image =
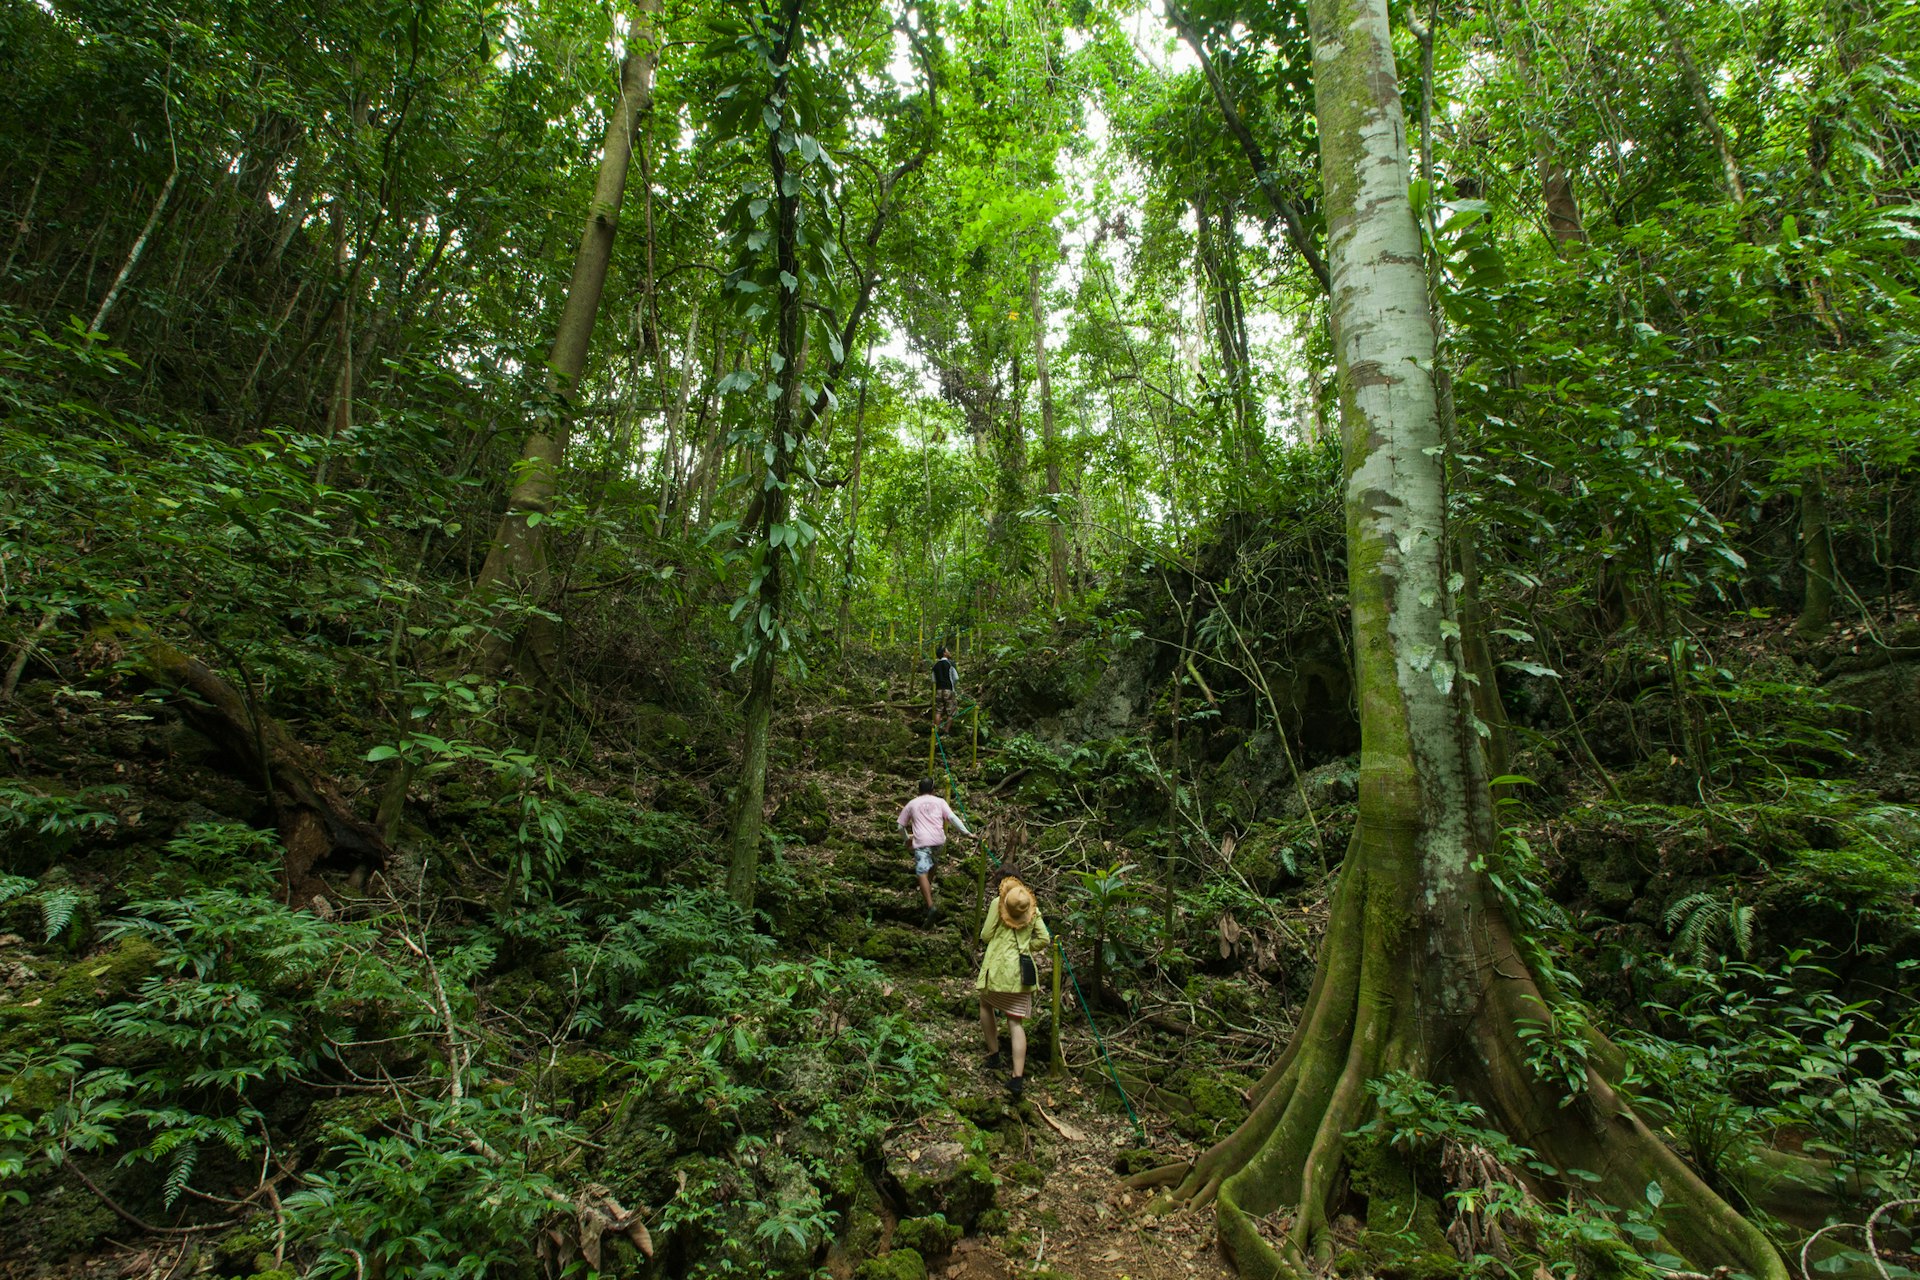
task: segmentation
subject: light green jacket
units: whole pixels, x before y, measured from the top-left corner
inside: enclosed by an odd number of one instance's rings
[[[1038,958],[1044,954],[1052,937],[1036,904],[1033,920],[1024,928],[1014,931],[1003,924],[999,915],[998,896],[990,904],[979,937],[988,945],[976,980],[976,989],[1015,994],[1027,989],[1020,981],[1018,957],[1023,952]]]

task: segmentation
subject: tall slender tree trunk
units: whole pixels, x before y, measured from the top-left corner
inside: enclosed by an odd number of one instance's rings
[[[1036,377],[1040,405],[1045,463],[1044,470],[1050,510],[1049,536],[1051,589],[1054,609],[1064,608],[1068,594],[1066,529],[1058,507],[1061,493],[1061,471],[1058,454],[1055,411],[1049,376],[1046,338],[1047,318],[1041,284],[1041,264],[1036,260],[1029,268],[1029,308],[1033,324]]]
[[[684,481],[685,469],[680,461],[686,448],[681,438],[681,430],[685,421],[699,359],[698,340],[700,320],[700,308],[697,301],[690,316],[678,394],[665,422],[660,461],[660,492],[656,513],[655,529],[657,537],[663,533],[673,498]]]
[[[353,274],[348,231],[347,195],[343,191],[332,204],[333,264],[336,295],[332,316],[337,342],[338,370],[328,412],[328,422],[320,458],[315,473],[315,488],[324,488],[327,483],[335,443],[350,431],[355,368],[352,335],[352,309]]]
[[[783,555],[773,537],[790,511],[789,481],[801,450],[834,403],[834,389],[853,352],[878,282],[878,244],[897,207],[897,184],[924,164],[937,138],[937,79],[931,59],[925,59],[931,123],[919,149],[880,180],[853,299],[830,346],[830,358],[809,385],[802,382],[808,359],[808,330],[804,320],[803,271],[798,252],[800,208],[799,195],[789,192],[788,169],[778,130],[770,131],[767,151],[776,220],[775,251],[778,270],[797,285],[779,289],[775,315],[775,414],[768,441],[771,454],[761,472],[762,452],[753,453],[748,465],[764,477],[741,524],[748,544],[756,548],[758,586],[748,602],[757,617],[748,695],[743,711],[742,770],[730,822],[727,892],[737,902],[750,907],[755,897],[766,778],[767,747],[778,653],[788,644],[785,620],[793,546]],[[789,71],[799,38],[803,0],[788,0],[772,61],[777,70],[763,109],[790,118]],[[812,400],[802,403],[802,386],[811,385]]]
[[[1409,189],[1407,142],[1385,0],[1311,0],[1310,15],[1344,453],[1350,605],[1362,735],[1358,814],[1313,984],[1291,1043],[1255,1088],[1250,1118],[1179,1177],[1175,1196],[1216,1202],[1221,1241],[1242,1276],[1306,1278],[1333,1263],[1330,1211],[1338,1188],[1366,1189],[1344,1178],[1349,1135],[1376,1111],[1368,1084],[1396,1071],[1450,1087],[1485,1108],[1489,1122],[1557,1168],[1596,1172],[1595,1195],[1617,1206],[1643,1205],[1652,1181],[1665,1191],[1652,1219],[1670,1247],[1706,1270],[1723,1263],[1763,1280],[1787,1280],[1788,1273],[1766,1238],[1726,1205],[1644,1125],[1609,1080],[1622,1063],[1605,1038],[1559,1020],[1560,995],[1536,979],[1484,867],[1496,853],[1487,772],[1470,726],[1458,611],[1450,583],[1442,429],[1432,372],[1436,338]],[[1527,1024],[1578,1043],[1584,1074],[1550,1080],[1537,1074],[1519,1029]],[[1262,1229],[1262,1218],[1292,1210],[1277,1244]]]
[[[1796,623],[1795,634],[1802,641],[1823,639],[1831,627],[1834,592],[1834,568],[1824,478],[1816,471],[1803,480],[1800,489],[1800,548],[1805,580],[1802,608]]]
[[[1193,50],[1219,107],[1228,130],[1236,139],[1275,215],[1283,223],[1289,242],[1324,288],[1329,282],[1327,266],[1315,245],[1304,214],[1289,194],[1281,189],[1278,178],[1260,144],[1244,121],[1233,97],[1217,70],[1198,28],[1175,0],[1166,0],[1167,18]]]
[[[90,332],[100,332],[112,311],[125,285],[140,261],[153,233],[166,209],[179,174],[178,153],[172,156],[170,169],[144,223],[119,271],[109,287],[89,325]],[[171,125],[169,116],[169,134],[171,147]]]
[[[748,625],[752,634],[749,690],[743,710],[742,766],[729,827],[727,894],[742,906],[752,908],[757,884],[775,671],[783,636],[788,559],[770,535],[785,522],[789,501],[787,482],[799,443],[795,419],[801,377],[804,372],[805,318],[799,286],[777,290],[775,333],[777,394],[768,440],[771,452],[756,499],[759,518],[750,521],[752,541],[763,558],[755,567],[759,577],[757,596],[748,598]],[[779,145],[779,130],[771,130],[766,144],[776,220],[774,239],[777,266],[782,275],[799,281],[803,274],[798,251],[800,201],[787,182],[786,158]],[[765,108],[781,115],[787,102],[791,61],[800,26],[801,0],[789,0],[772,61],[776,67]]]
[[[1539,178],[1549,231],[1558,252],[1567,253],[1571,245],[1585,242],[1587,237],[1570,170],[1563,160],[1544,108],[1537,105],[1531,111],[1528,130],[1534,147],[1536,172]],[[1513,39],[1514,63],[1527,97],[1537,104],[1541,101],[1525,35]],[[1431,33],[1422,41],[1426,59],[1431,64]]]
[[[1693,97],[1703,125],[1717,152],[1728,193],[1736,204],[1744,204],[1746,195],[1737,160],[1728,136],[1715,108],[1710,89],[1693,58],[1680,27],[1676,24],[1670,5],[1664,0],[1655,0],[1654,6],[1666,31],[1669,45]]]
[[[849,508],[847,533],[842,561],[842,583],[839,606],[837,635],[840,646],[844,649],[850,620],[851,598],[856,575],[862,470],[864,455],[865,424],[869,376],[863,379],[858,397],[853,455],[849,484]],[[870,342],[867,361],[870,371],[872,350]]]
[[[549,400],[547,421],[534,425],[526,437],[507,504],[476,583],[478,593],[502,597],[521,592],[538,601],[551,588],[551,571],[540,525],[553,510],[557,476],[567,448],[571,408],[585,364],[608,271],[637,130],[652,102],[653,80],[662,47],[653,26],[660,11],[659,0],[635,0],[636,20],[621,66],[619,96],[609,114],[598,177],[549,359],[545,385]],[[551,674],[554,641],[547,627],[537,627],[528,636],[536,666]],[[495,643],[485,659],[494,669],[505,663],[506,647]]]

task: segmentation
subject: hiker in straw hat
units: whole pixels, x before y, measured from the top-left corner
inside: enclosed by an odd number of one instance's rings
[[[995,901],[990,904],[979,936],[987,945],[976,981],[989,1073],[1007,1067],[1005,1048],[999,1040],[996,1012],[1007,1015],[1011,1045],[1011,1074],[1007,1082],[1010,1095],[1017,1102],[1023,1094],[1026,1050],[1025,1020],[1031,1015],[1037,975],[1032,957],[1043,951],[1051,939],[1031,889],[1003,867]]]

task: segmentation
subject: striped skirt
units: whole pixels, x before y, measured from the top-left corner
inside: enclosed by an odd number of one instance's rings
[[[977,989],[977,995],[989,1007],[1013,1018],[1025,1019],[1031,1017],[1033,1005],[1032,988],[1016,993]]]

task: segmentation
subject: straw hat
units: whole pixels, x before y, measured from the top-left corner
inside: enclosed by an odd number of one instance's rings
[[[1032,922],[1035,912],[1035,900],[1032,891],[1016,877],[1008,876],[1001,882],[999,900],[999,913],[1002,924],[1011,929],[1023,929]]]

